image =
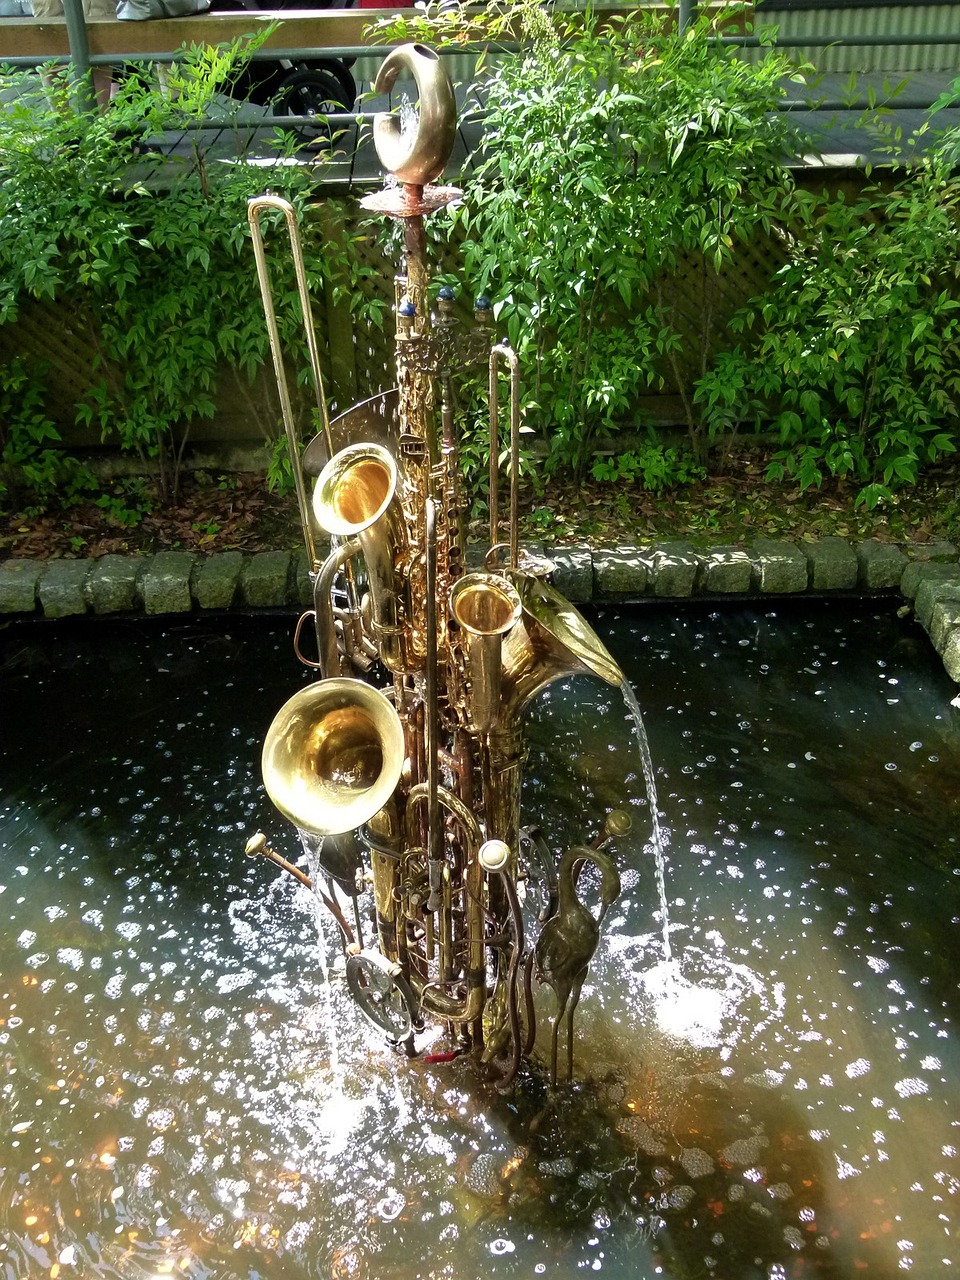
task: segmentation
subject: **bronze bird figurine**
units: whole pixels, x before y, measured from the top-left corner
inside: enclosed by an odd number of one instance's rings
[[[567,1024],[567,1078],[573,1078],[573,1018],[590,962],[598,945],[602,920],[607,910],[620,894],[621,887],[619,874],[611,857],[597,850],[581,846],[572,846],[563,854],[558,871],[558,905],[556,913],[544,923],[535,945],[535,958],[538,981],[553,987],[558,1006],[553,1025],[551,1056],[551,1085],[556,1087],[559,1027],[564,1017]],[[577,878],[585,861],[593,861],[600,870],[602,878],[600,890],[601,910],[596,918],[577,897]]]

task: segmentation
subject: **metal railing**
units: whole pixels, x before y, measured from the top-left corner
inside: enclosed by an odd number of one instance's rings
[[[182,56],[182,50],[99,54],[90,54],[81,0],[62,0],[70,52],[50,57],[18,56],[0,59],[0,65],[16,68],[55,64],[70,65],[77,85],[78,105],[86,109],[93,106],[88,74],[91,68],[128,63],[172,63]],[[908,33],[778,36],[773,42],[774,48],[786,50],[800,48],[836,49],[921,47],[931,45],[960,48],[960,29],[923,34]],[[267,48],[251,54],[253,62],[291,61],[308,63],[312,60],[353,59],[372,56],[374,49],[369,45]],[[856,111],[867,105],[867,98],[827,98],[813,95],[784,99],[777,109],[791,114],[809,111]],[[316,124],[316,117],[264,114],[241,121],[245,128],[260,129]],[[325,113],[323,120],[336,129],[359,129],[371,112],[354,110]],[[718,44],[734,49],[760,50],[770,43],[757,34],[716,36]],[[927,95],[899,94],[892,101],[897,110],[927,111],[937,98]],[[678,0],[678,27],[682,31],[695,20],[698,6],[695,0]],[[191,124],[191,129],[208,130],[224,129],[238,123],[236,113]],[[482,52],[482,45],[464,45],[438,51],[452,57]],[[483,123],[483,110],[467,114],[463,124]],[[376,56],[382,56],[395,45],[377,45]],[[755,15],[755,22],[764,20],[763,10]],[[519,47],[503,44],[505,50]]]

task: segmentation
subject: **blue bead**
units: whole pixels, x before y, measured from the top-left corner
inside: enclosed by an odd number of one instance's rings
[[[475,309],[479,311],[491,310],[491,305],[490,300],[485,296],[482,295],[476,299]]]
[[[406,317],[412,317],[416,315],[416,308],[414,304],[409,298],[405,298],[400,304],[399,309],[399,315]]]
[[[438,299],[441,301],[453,301],[455,298],[455,291],[450,285],[443,285],[438,292]]]

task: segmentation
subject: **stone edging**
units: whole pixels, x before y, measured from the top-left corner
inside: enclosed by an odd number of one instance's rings
[[[899,593],[912,604],[953,681],[960,683],[960,551],[949,541],[903,547],[870,539],[854,545],[835,536],[807,545],[760,537],[747,547],[717,546],[703,551],[683,542],[595,549],[576,547],[541,548],[556,565],[551,581],[574,603],[629,603],[646,598],[733,597],[852,591]],[[149,556],[108,555],[96,560],[0,560],[0,618],[39,614],[48,619],[92,613],[96,615],[181,615],[195,610],[258,609],[309,607],[312,601],[306,556],[302,551],[222,552],[208,556],[182,551],[168,551]]]

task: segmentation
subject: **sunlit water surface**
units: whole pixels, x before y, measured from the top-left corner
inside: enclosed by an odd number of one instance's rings
[[[645,611],[595,622],[636,688],[649,736],[659,795],[668,918],[663,920],[636,730],[621,693],[589,677],[554,685],[532,712],[524,815],[540,822],[555,847],[594,836],[609,808],[631,808],[635,834],[617,847],[623,882],[577,1014],[577,1085],[550,1094],[541,1058],[507,1098],[477,1079],[469,1062],[409,1063],[375,1041],[344,993],[335,947],[320,950],[311,895],[270,865],[243,858],[245,834],[262,826],[280,851],[296,858],[296,838],[262,794],[258,762],[263,735],[277,708],[305,678],[291,655],[289,621],[239,620],[170,630],[145,624],[13,627],[0,635],[0,918],[0,1089],[0,1275],[6,1277],[400,1278],[578,1276],[591,1270],[615,1277],[933,1276],[960,1266],[957,925],[960,920],[960,714],[948,704],[954,690],[914,624],[834,606],[757,612]]]

